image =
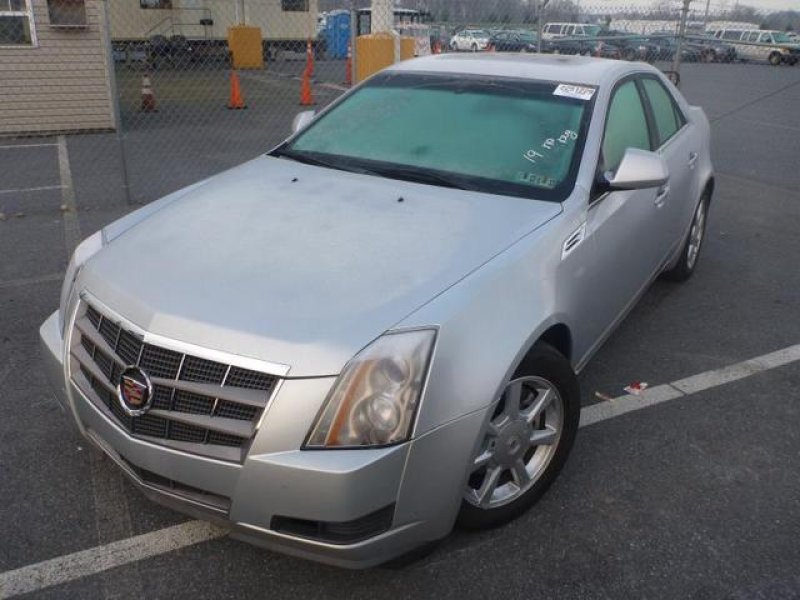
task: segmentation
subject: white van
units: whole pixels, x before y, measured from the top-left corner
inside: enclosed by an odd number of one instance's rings
[[[715,37],[735,47],[738,58],[745,60],[765,60],[774,65],[784,64],[795,65],[800,59],[800,45],[794,41],[784,32],[772,30],[744,29],[728,29],[724,28],[711,32]]]
[[[542,39],[553,39],[563,37],[594,37],[600,34],[601,26],[597,25],[578,23],[548,23],[543,27]]]

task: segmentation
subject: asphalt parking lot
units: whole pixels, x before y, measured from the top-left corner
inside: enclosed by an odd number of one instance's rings
[[[482,533],[455,532],[430,555],[408,566],[351,573],[250,547],[147,501],[68,425],[66,416],[52,399],[38,361],[38,326],[56,308],[68,251],[77,241],[132,209],[119,189],[121,164],[114,135],[0,141],[0,300],[0,598],[25,590],[35,598],[226,597],[378,598],[419,597],[699,598],[800,599],[800,268],[800,69],[714,64],[682,66],[683,90],[690,101],[703,106],[712,122],[717,183],[704,252],[694,279],[682,285],[657,282],[580,376],[587,419],[565,470],[545,498],[524,517],[505,527]],[[126,157],[135,203],[146,201],[263,151],[285,134],[295,106],[273,111],[256,107],[258,98],[296,90],[292,75],[271,74],[250,88],[253,102],[244,127],[222,108],[220,122],[207,129],[169,129],[163,120],[139,124]],[[626,413],[630,400],[599,401],[597,394],[617,399],[634,380],[657,386],[673,383],[671,400]],[[148,141],[167,139],[170,156],[152,154]],[[207,143],[219,130],[230,131],[230,145]],[[172,109],[168,97],[159,116]]]

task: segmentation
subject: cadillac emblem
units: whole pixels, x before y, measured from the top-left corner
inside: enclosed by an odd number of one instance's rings
[[[119,383],[117,386],[117,393],[121,406],[126,413],[131,416],[140,416],[144,414],[151,408],[153,400],[153,386],[151,381],[147,374],[140,368],[135,366],[129,366],[122,372]]]

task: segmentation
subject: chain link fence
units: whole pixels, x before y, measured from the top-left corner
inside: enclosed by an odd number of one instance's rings
[[[233,166],[270,149],[289,134],[293,118],[301,110],[322,109],[359,80],[394,60],[439,53],[514,53],[580,55],[650,63],[667,72],[678,84],[681,64],[696,63],[703,68],[746,61],[777,67],[794,66],[800,57],[800,41],[791,31],[800,27],[800,12],[764,13],[736,4],[685,0],[624,3],[598,0],[596,4],[567,0],[409,0],[403,9],[390,0],[357,1],[349,0],[0,0],[0,136],[67,135],[77,203],[111,199],[139,205]]]

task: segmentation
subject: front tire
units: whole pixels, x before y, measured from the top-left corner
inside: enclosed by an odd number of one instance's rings
[[[544,494],[562,469],[573,445],[580,418],[580,393],[577,379],[568,360],[550,345],[539,341],[534,347],[508,383],[499,402],[492,407],[490,417],[484,427],[476,454],[472,459],[458,521],[459,526],[471,529],[492,528],[511,521],[526,511]]]
[[[674,267],[662,275],[665,279],[677,282],[687,281],[695,271],[705,235],[710,196],[707,191],[701,199],[695,212],[689,234],[681,251],[680,258]]]
[[[773,52],[769,57],[769,62],[772,66],[776,66],[780,65],[782,61],[782,57],[780,53],[776,52]]]

